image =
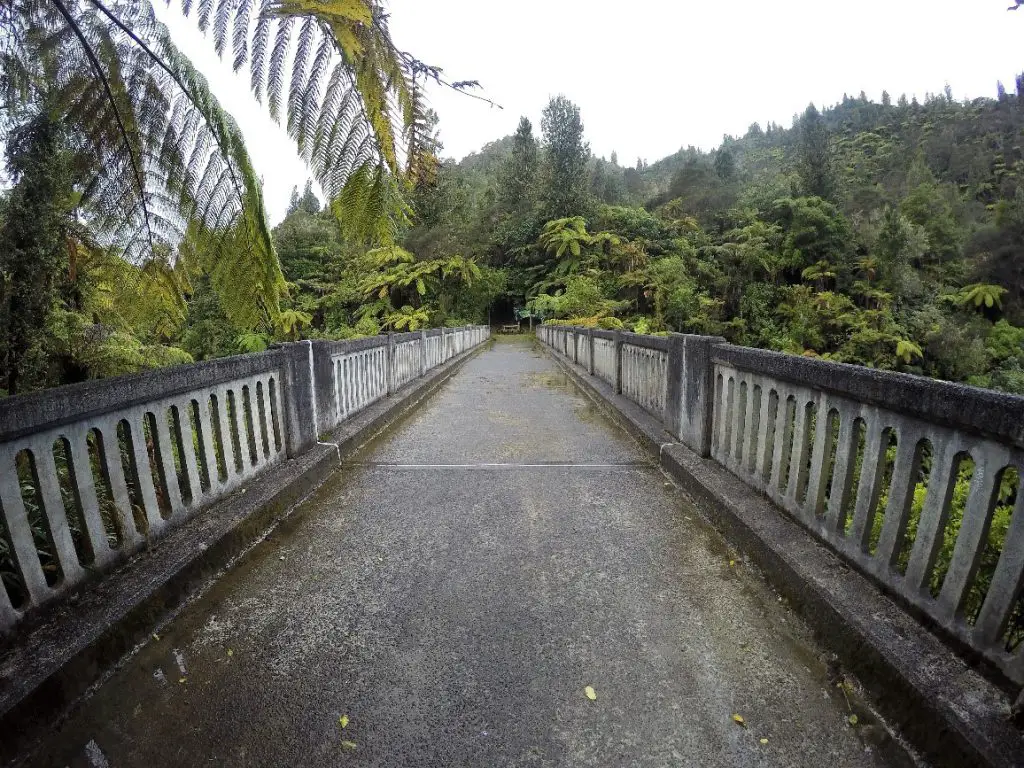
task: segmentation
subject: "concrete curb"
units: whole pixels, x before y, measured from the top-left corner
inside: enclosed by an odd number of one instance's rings
[[[699,511],[734,544],[744,552],[811,627],[817,637],[863,685],[878,710],[936,765],[1024,766],[1024,733],[1010,721],[1010,697],[974,670],[927,629],[772,504],[717,463],[701,458],[665,432],[660,422],[599,379],[584,374],[563,357],[540,345],[587,395],[647,449],[657,453],[660,464],[694,500]]]
[[[160,540],[152,550],[141,552],[79,594],[77,598],[54,605],[34,626],[3,650],[0,664],[0,763],[7,763],[52,728],[54,722],[140,644],[147,640],[159,624],[208,586],[226,568],[232,567],[254,543],[261,539],[341,466],[341,461],[432,394],[469,359],[488,345],[482,343],[413,381],[393,395],[361,411],[321,443],[298,458],[279,464],[220,502],[204,510]]]

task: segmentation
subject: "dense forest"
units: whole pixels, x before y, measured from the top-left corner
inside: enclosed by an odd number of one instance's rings
[[[687,148],[651,164],[640,158],[631,166],[591,155],[579,109],[564,95],[550,100],[536,129],[524,116],[513,133],[458,161],[444,159],[438,116],[426,108],[415,124],[419,153],[396,188],[402,212],[389,236],[372,237],[352,225],[352,196],[340,192],[324,207],[310,186],[294,192],[287,217],[268,235],[276,264],[215,260],[189,237],[131,261],[92,235],[78,210],[83,194],[79,151],[52,112],[41,110],[11,130],[5,149],[10,187],[0,197],[0,244],[3,386],[7,394],[146,368],[263,349],[276,340],[345,338],[440,325],[510,321],[514,312],[554,321],[655,333],[675,331],[720,335],[735,343],[915,373],[1024,394],[1024,78],[1012,94],[999,84],[996,97],[958,101],[951,92],[871,102],[863,93],[819,112],[812,104],[787,127],[753,124],[742,138],[727,136],[715,151]],[[239,276],[255,269],[264,275],[257,290]]]
[[[428,259],[456,253],[473,257],[483,269],[498,270],[488,284],[503,287],[496,312],[517,304],[572,323],[647,332],[680,331],[720,335],[736,343],[921,374],[1024,393],[1024,101],[1018,81],[1016,96],[999,84],[996,98],[958,102],[948,90],[924,99],[847,97],[821,113],[812,105],[788,127],[752,124],[743,137],[728,137],[711,153],[689,148],[650,164],[641,159],[631,166],[589,154],[579,110],[562,96],[545,109],[538,136],[524,117],[515,132],[459,162],[442,162],[404,246]]]

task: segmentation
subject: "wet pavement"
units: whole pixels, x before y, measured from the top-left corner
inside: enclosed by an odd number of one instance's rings
[[[58,766],[743,766],[876,766],[905,764],[907,758],[846,687],[839,687],[805,628],[692,508],[637,445],[600,415],[532,342],[503,340],[471,361],[420,409],[361,453],[239,564],[159,632],[94,693],[28,763]]]

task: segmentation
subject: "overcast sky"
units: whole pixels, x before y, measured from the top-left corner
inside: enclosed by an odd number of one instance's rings
[[[513,131],[521,114],[530,117],[539,133],[540,112],[551,96],[563,93],[579,105],[593,153],[607,157],[615,149],[622,165],[633,165],[639,156],[651,162],[690,144],[710,150],[727,134],[743,134],[751,122],[788,124],[810,102],[829,105],[863,90],[876,101],[886,88],[894,97],[939,93],[948,82],[956,98],[994,96],[998,79],[1013,91],[1015,74],[1024,70],[1024,9],[1008,14],[1009,0],[778,0],[769,3],[752,0],[630,0],[623,2],[584,0],[389,0],[392,34],[397,44],[428,63],[442,67],[450,80],[479,79],[487,96],[505,107],[501,110],[435,86],[428,95],[440,115],[444,155],[459,158]],[[195,31],[194,20],[184,21],[155,3],[181,48],[210,79],[214,92],[243,128],[256,170],[264,178],[266,201],[273,224],[283,218],[293,185],[302,186],[309,175],[284,131],[273,124],[249,93],[247,79],[238,78],[213,53],[212,44]]]

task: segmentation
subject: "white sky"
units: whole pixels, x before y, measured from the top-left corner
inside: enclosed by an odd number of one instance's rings
[[[633,165],[639,156],[651,162],[690,144],[710,150],[727,134],[742,134],[753,121],[788,124],[810,102],[829,105],[863,90],[875,101],[886,88],[894,97],[939,93],[948,82],[955,98],[994,96],[998,79],[1012,92],[1016,73],[1024,70],[1024,10],[1008,13],[1009,0],[779,0],[673,0],[516,0],[389,0],[392,34],[397,44],[428,63],[442,67],[449,80],[480,80],[486,96],[503,105],[503,111],[435,86],[430,92],[431,103],[440,115],[444,155],[459,158],[515,130],[520,115],[528,115],[539,135],[540,113],[550,97],[562,92],[580,106],[587,136],[595,155],[607,156],[616,149],[621,165]],[[293,185],[302,186],[309,175],[283,129],[276,127],[249,94],[248,80],[236,77],[195,29],[195,24],[155,3],[181,48],[209,78],[214,92],[241,125],[258,173],[264,178],[267,207],[273,224],[283,218]]]

